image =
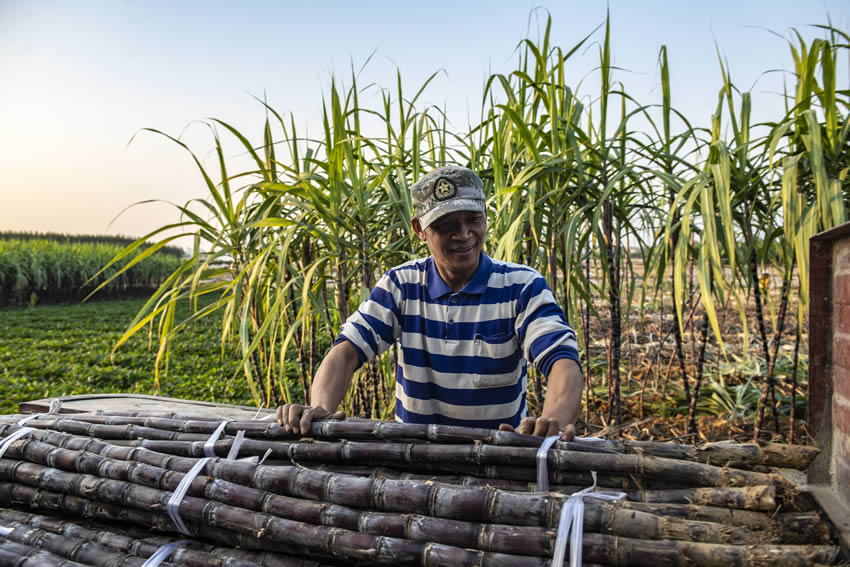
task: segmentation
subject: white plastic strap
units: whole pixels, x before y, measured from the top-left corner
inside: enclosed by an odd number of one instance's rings
[[[203,447],[205,456],[208,457],[215,457],[215,443],[220,437],[225,428],[229,421],[226,420],[221,422],[218,426],[205,442]]]
[[[157,567],[178,547],[192,543],[192,540],[185,539],[187,540],[179,540],[160,546],[142,565],[142,567]]]
[[[0,536],[4,537],[10,535],[13,531],[13,529],[5,526],[0,526]]]
[[[62,400],[58,399],[53,399],[50,403],[48,413],[36,413],[23,418],[16,423],[22,426],[31,420],[40,418],[41,417],[54,415],[58,413],[62,406]]]
[[[245,437],[245,430],[238,430],[236,434],[232,445],[225,460],[233,460],[237,458],[240,449]]]
[[[25,435],[30,433],[36,431],[36,429],[29,427],[24,427],[20,429],[0,440],[0,458],[2,458],[5,453],[11,445],[12,443]]]
[[[545,438],[538,450],[536,455],[537,465],[537,492],[545,492],[549,490],[548,467],[548,453],[553,444],[561,437],[559,435],[556,435]]]
[[[570,547],[570,567],[582,567],[582,552],[584,505],[583,499],[587,497],[613,501],[624,498],[626,494],[622,492],[605,491],[591,492],[596,488],[597,476],[595,471],[591,471],[593,485],[571,495],[563,505],[560,516],[559,523],[553,555],[552,567],[562,567],[568,538]]]
[[[257,464],[263,464],[266,459],[272,454],[272,450],[268,448],[262,457],[254,456],[237,459],[235,460]]]
[[[192,482],[198,474],[211,458],[207,457],[199,459],[192,468],[186,473],[167,503],[167,510],[168,514],[180,532],[188,536],[193,535],[184,524],[179,514],[179,506],[186,494]]]
[[[263,406],[258,406],[256,414],[252,417],[251,421],[270,421],[275,419],[276,413],[277,412],[273,412],[262,417],[260,417],[261,412],[266,408]]]

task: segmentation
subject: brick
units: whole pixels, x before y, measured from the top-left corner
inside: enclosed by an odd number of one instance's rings
[[[833,266],[832,270],[835,274],[850,272],[850,239],[847,238],[837,241],[833,244],[831,261]]]
[[[842,396],[834,395],[832,402],[832,413],[833,431],[837,430],[845,434],[850,435],[850,401]]]
[[[833,328],[835,333],[842,333],[850,335],[850,305],[840,305],[835,302],[833,307],[835,316],[834,314]]]
[[[833,369],[833,388],[834,394],[842,397],[846,400],[850,400],[850,370],[836,365]]]
[[[846,369],[850,369],[850,334],[839,334],[837,333],[833,335],[832,342],[832,348],[833,366],[840,366]]]
[[[840,274],[836,273],[833,277],[833,302],[837,304],[846,305],[850,305],[850,272],[846,272]]]

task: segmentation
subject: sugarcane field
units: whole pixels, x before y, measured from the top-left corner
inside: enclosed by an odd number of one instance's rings
[[[0,567],[218,567],[799,566],[850,565],[850,6],[841,0],[684,3],[674,2],[388,2],[212,1],[0,0],[0,59],[9,78],[0,97],[0,391]]]

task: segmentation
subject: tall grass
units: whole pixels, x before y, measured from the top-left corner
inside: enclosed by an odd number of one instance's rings
[[[258,404],[306,401],[315,364],[349,313],[365,298],[377,277],[390,266],[425,252],[411,232],[408,186],[426,170],[447,163],[462,163],[480,172],[489,195],[489,253],[497,258],[527,263],[544,273],[580,335],[589,396],[599,391],[608,403],[608,420],[621,423],[623,378],[631,379],[630,339],[638,325],[631,306],[667,302],[674,324],[660,330],[676,344],[670,352],[657,351],[650,365],[663,366],[677,362],[691,430],[707,366],[727,355],[729,312],[739,321],[746,356],[752,350],[762,364],[751,378],[763,391],[760,407],[776,411],[775,372],[780,343],[801,332],[785,333],[786,313],[796,307],[798,326],[803,324],[808,286],[807,238],[846,219],[850,193],[847,180],[848,92],[836,88],[835,59],[847,50],[848,36],[824,26],[825,38],[808,43],[796,32],[788,44],[795,69],[785,115],[765,124],[751,124],[753,96],[738,89],[722,60],[719,66],[719,96],[707,128],[694,127],[703,117],[685,117],[675,109],[666,47],[659,53],[660,100],[638,101],[628,93],[612,63],[609,23],[565,49],[554,44],[549,20],[538,38],[520,42],[515,70],[487,78],[479,122],[462,131],[450,130],[443,111],[418,102],[431,79],[411,95],[402,91],[401,73],[393,89],[379,90],[378,105],[366,105],[354,69],[344,85],[336,79],[323,100],[323,133],[317,140],[298,137],[294,118],[281,116],[268,104],[263,139],[255,144],[226,122],[210,122],[217,162],[213,173],[182,141],[157,131],[189,151],[206,186],[207,197],[179,208],[181,221],[148,235],[155,238],[176,227],[195,234],[195,251],[152,296],[118,344],[148,325],[156,324],[160,332],[160,362],[166,363],[169,343],[188,321],[215,313],[223,318],[222,347],[239,353],[242,372]],[[392,414],[394,350],[361,370],[343,405],[349,411],[383,417]],[[598,40],[599,92],[585,93],[569,79],[566,62]],[[217,298],[186,320],[174,320],[176,301],[209,294]],[[233,139],[253,166],[231,172],[221,136]],[[781,276],[780,308],[766,294],[765,275]],[[599,329],[605,329],[603,373],[591,352]],[[540,376],[532,375],[530,398],[539,404],[545,394]],[[140,257],[140,242],[127,248],[119,258]],[[283,371],[291,357],[297,358],[298,376]],[[756,345],[748,339],[754,322]]]

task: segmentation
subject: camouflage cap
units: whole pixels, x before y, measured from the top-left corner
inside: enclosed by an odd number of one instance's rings
[[[410,188],[415,217],[419,219],[423,230],[440,216],[457,211],[468,211],[485,212],[485,197],[483,189],[483,183],[476,173],[467,168],[459,166],[445,166],[436,169],[423,176],[415,183]]]

